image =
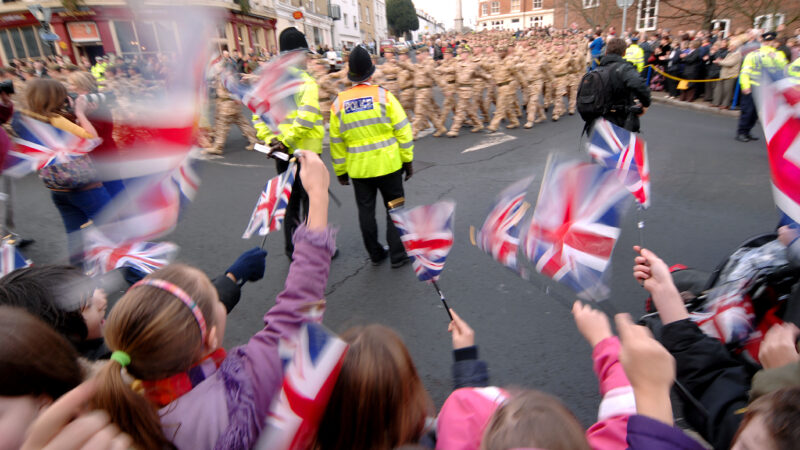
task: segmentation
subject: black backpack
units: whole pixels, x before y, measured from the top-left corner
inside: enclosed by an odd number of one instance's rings
[[[577,94],[577,109],[582,119],[587,122],[591,122],[607,113],[611,105],[612,97],[612,73],[617,71],[619,64],[614,65],[600,66],[593,70],[585,74],[582,78]]]

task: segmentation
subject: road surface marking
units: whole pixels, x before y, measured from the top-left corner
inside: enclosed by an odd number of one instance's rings
[[[475,151],[494,146],[516,139],[516,137],[502,133],[493,133],[485,138],[479,143],[462,151],[462,153],[472,152]]]

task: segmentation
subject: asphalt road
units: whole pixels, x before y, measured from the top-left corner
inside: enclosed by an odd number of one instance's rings
[[[588,158],[579,149],[580,119],[575,116],[525,129],[503,130],[495,135],[463,133],[458,139],[423,137],[415,143],[415,176],[405,184],[407,206],[421,205],[447,197],[456,200],[455,243],[439,283],[451,305],[475,329],[482,359],[488,361],[493,385],[533,387],[560,396],[585,425],[593,423],[599,401],[589,348],[576,329],[565,304],[542,290],[548,285],[560,295],[572,298],[567,290],[536,275],[526,282],[469,244],[469,225],[480,226],[495,195],[509,184],[532,173],[536,178],[528,198],[534,203],[548,153],[557,152],[579,159]],[[735,119],[655,104],[643,119],[642,128],[649,147],[652,182],[652,207],[645,212],[644,243],[667,261],[710,270],[748,236],[772,230],[777,218],[770,193],[767,160],[763,142],[744,144],[734,141]],[[338,244],[341,254],[332,266],[327,292],[328,305],[324,323],[337,332],[355,324],[381,322],[401,333],[438,408],[451,390],[451,342],[447,330],[448,319],[432,287],[416,280],[411,268],[372,267],[362,246],[351,186],[339,186],[333,178],[332,192],[344,202],[340,209],[331,204],[330,221],[339,227]],[[202,163],[202,187],[186,218],[169,238],[181,246],[180,260],[198,266],[212,276],[222,272],[242,251],[259,244],[260,238],[243,241],[240,237],[265,180],[275,174],[274,164],[258,153],[244,151],[245,142],[236,130],[231,134],[224,158]],[[17,229],[38,241],[24,251],[38,264],[65,260],[65,237],[59,216],[40,181],[32,176],[17,182]],[[244,286],[242,301],[229,317],[225,345],[230,347],[243,343],[262,326],[262,315],[273,303],[287,273],[289,261],[283,254],[283,235],[279,232],[268,238],[269,255],[265,280]],[[605,308],[642,315],[645,292],[631,279],[632,245],[639,241],[634,210],[628,216],[613,258],[612,296]],[[383,230],[382,210],[378,221]]]

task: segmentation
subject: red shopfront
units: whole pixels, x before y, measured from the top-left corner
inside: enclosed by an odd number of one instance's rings
[[[166,10],[152,9],[144,13],[135,14],[125,6],[92,6],[76,13],[54,12],[51,21],[52,30],[61,38],[55,44],[57,53],[76,63],[83,57],[88,57],[93,64],[94,57],[109,54],[125,57],[176,51],[180,49],[180,41],[194,36],[180,36],[174,22],[168,19],[170,15]],[[0,56],[4,65],[14,59],[34,59],[51,55],[50,44],[39,37],[39,22],[27,11],[0,15]],[[238,14],[226,9],[223,16],[225,21],[218,28],[216,39],[211,39],[221,47],[232,48],[247,52],[252,50],[276,48],[275,19]]]

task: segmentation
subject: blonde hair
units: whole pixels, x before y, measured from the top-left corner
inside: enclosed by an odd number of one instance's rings
[[[67,81],[72,85],[82,90],[84,90],[90,93],[95,93],[99,90],[95,78],[90,73],[86,72],[71,72],[67,77]]]
[[[201,336],[198,324],[190,309],[172,293],[156,287],[144,285],[130,289],[118,302],[111,311],[105,330],[105,339],[109,349],[122,351],[130,355],[130,364],[124,367],[133,378],[141,380],[158,380],[186,371],[203,356],[205,336]],[[163,434],[156,406],[132,389],[123,379],[121,371],[122,367],[117,361],[111,360],[103,367],[98,375],[98,388],[92,402],[93,407],[104,410],[110,414],[111,420],[132,437],[135,445],[142,448],[162,448],[173,446]],[[181,264],[173,264],[150,275],[145,279],[158,279],[173,283],[189,295],[200,309],[209,327],[213,326],[216,292],[208,278],[197,269]]]

